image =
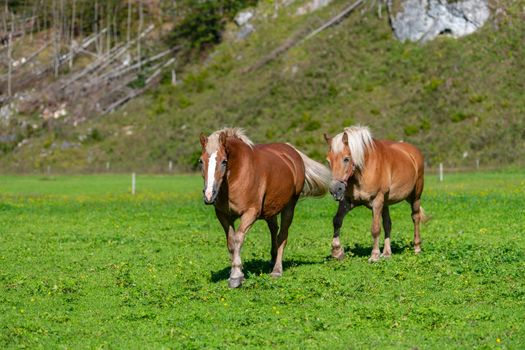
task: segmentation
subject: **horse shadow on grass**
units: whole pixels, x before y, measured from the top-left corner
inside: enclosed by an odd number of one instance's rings
[[[253,274],[257,275],[264,274],[270,274],[273,268],[273,266],[269,260],[260,259],[248,260],[250,261],[243,262],[243,272],[245,273],[245,277],[249,279],[249,275]],[[288,268],[306,265],[322,264],[325,260],[312,261],[314,260],[300,260],[291,259],[283,261],[283,272],[285,272]],[[230,274],[231,266],[228,266],[218,271],[211,271],[211,282],[219,282],[224,280],[228,280]]]
[[[352,256],[361,257],[370,257],[372,250],[372,245],[364,245],[357,243],[352,246],[348,245],[344,247],[345,252],[348,252],[348,255]],[[413,250],[413,243],[403,242],[391,242],[391,250],[393,255],[401,254],[408,251]],[[381,250],[382,252],[382,245]]]
[[[258,275],[271,273],[274,265],[271,265],[269,260],[259,259],[256,259],[243,262],[243,270],[247,279],[252,274]],[[352,246],[346,245],[344,249],[348,256],[363,257],[369,257],[372,250],[372,245],[364,245],[357,243]],[[333,258],[329,255],[323,259],[315,260],[301,260],[289,259],[283,261],[283,272],[289,268],[306,265],[322,264]],[[391,242],[391,250],[393,255],[401,254],[413,250],[413,243],[403,242]],[[221,281],[228,280],[230,274],[231,266],[228,266],[220,270],[211,272],[211,281],[216,283]]]

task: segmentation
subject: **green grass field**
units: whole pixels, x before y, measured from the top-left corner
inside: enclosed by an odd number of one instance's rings
[[[242,289],[228,290],[229,261],[224,235],[212,209],[202,203],[201,192],[202,180],[196,176],[137,176],[137,195],[130,196],[130,175],[44,177],[32,176],[0,176],[0,348],[133,348],[316,348],[485,349],[518,349],[525,347],[525,171],[447,175],[442,184],[433,176],[428,176],[422,204],[433,219],[422,228],[423,253],[416,257],[412,250],[412,225],[407,204],[399,204],[391,210],[393,224],[392,237],[394,254],[392,259],[375,264],[367,263],[372,241],[369,233],[371,214],[366,208],[357,208],[346,217],[341,236],[348,255],[342,263],[329,258],[332,231],[331,220],[337,205],[331,198],[305,200],[299,203],[285,254],[284,273],[281,279],[269,278],[270,237],[264,222],[258,222],[249,233],[242,254],[247,279]]]

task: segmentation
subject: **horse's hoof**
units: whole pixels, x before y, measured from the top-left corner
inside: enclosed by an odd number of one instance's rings
[[[335,248],[337,249],[333,249],[331,254],[332,258],[333,258],[340,261],[344,259],[345,255],[344,250],[341,248]]]
[[[270,276],[274,278],[280,278],[282,276],[282,272],[271,272]]]
[[[336,260],[340,261],[344,260],[345,254],[342,250],[341,252],[337,253],[332,253],[332,258],[336,259]]]
[[[392,258],[391,257],[391,253],[385,254],[384,252],[382,255],[381,253],[381,258],[388,259]]]
[[[244,281],[244,277],[242,275],[241,277],[233,278],[229,278],[228,283],[229,288],[237,288],[241,286],[243,281]]]
[[[415,249],[414,250],[416,255],[420,253],[421,253],[421,248],[419,247],[415,247]]]
[[[368,260],[369,263],[373,263],[378,262],[380,261],[380,257],[378,256],[371,256]]]

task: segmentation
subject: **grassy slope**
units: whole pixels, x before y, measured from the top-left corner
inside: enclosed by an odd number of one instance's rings
[[[124,176],[42,177],[0,177],[0,314],[0,345],[4,348],[26,347],[33,348],[163,348],[283,347],[290,348],[418,348],[431,349],[520,348],[525,342],[525,297],[523,264],[525,244],[523,228],[525,185],[522,171],[513,173],[481,173],[448,176],[443,184],[429,177],[423,205],[434,219],[422,228],[423,254],[414,257],[411,246],[412,226],[406,203],[392,208],[394,257],[371,266],[367,261],[371,246],[369,210],[360,207],[350,213],[343,226],[342,239],[348,253],[344,263],[327,259],[331,237],[331,220],[336,204],[330,198],[303,201],[299,204],[285,256],[285,271],[281,280],[268,277],[269,236],[265,223],[258,222],[249,233],[242,253],[247,280],[240,290],[227,290],[229,264],[223,234],[211,208],[203,205],[201,199],[201,178],[194,176],[160,177],[138,177],[138,196],[129,196],[129,178]]]
[[[479,32],[461,39],[440,38],[425,45],[398,42],[394,39],[385,14],[380,18],[366,7],[354,13],[339,25],[292,49],[276,60],[256,71],[244,74],[243,70],[274,49],[301,28],[314,28],[348,3],[341,0],[315,13],[301,17],[291,16],[300,2],[287,8],[274,20],[271,15],[273,7],[262,1],[256,23],[257,32],[243,42],[234,41],[230,32],[204,64],[190,67],[182,74],[183,84],[173,88],[167,82],[148,95],[132,102],[127,108],[109,116],[98,118],[81,128],[63,132],[61,137],[73,139],[95,127],[105,139],[87,142],[81,149],[66,151],[48,149],[45,156],[40,156],[40,148],[46,142],[38,142],[3,160],[5,164],[25,158],[30,166],[45,169],[47,164],[66,169],[102,167],[108,159],[117,166],[130,168],[164,166],[170,158],[182,168],[193,165],[199,150],[197,139],[201,131],[210,132],[225,125],[243,126],[256,142],[285,141],[293,143],[320,160],[325,152],[322,132],[335,133],[353,123],[369,124],[377,137],[411,141],[421,147],[431,165],[441,161],[452,166],[473,165],[476,158],[481,158],[481,165],[517,162],[525,156],[525,110],[524,87],[525,56],[523,11],[517,2],[504,1],[497,5],[506,8],[506,13],[490,20]],[[132,130],[133,135],[126,135],[126,130]]]

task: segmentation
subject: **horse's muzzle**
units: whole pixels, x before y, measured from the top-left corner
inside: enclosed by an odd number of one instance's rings
[[[207,191],[203,190],[204,203],[207,205],[211,205],[214,204],[217,198],[218,191],[215,189],[213,189],[211,193],[211,194],[205,192]]]
[[[346,190],[346,185],[344,182],[337,180],[333,180],[330,186],[330,192],[336,201],[340,201],[344,199],[345,194]]]

